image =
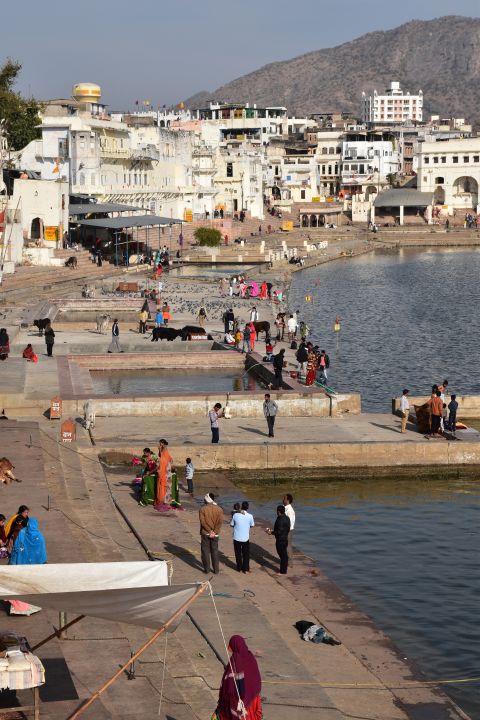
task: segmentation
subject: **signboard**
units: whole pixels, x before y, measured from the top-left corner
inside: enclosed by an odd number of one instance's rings
[[[57,226],[45,226],[44,235],[44,239],[47,241],[57,241],[58,239],[58,230]]]
[[[191,209],[185,209],[184,212],[184,221],[188,222],[192,222],[193,220],[193,213]]]
[[[60,397],[56,396],[57,397],[52,398],[50,402],[50,416],[49,414],[50,419],[60,419],[62,414],[62,401]]]
[[[70,443],[76,440],[76,429],[75,424],[72,419],[68,419],[62,423],[61,428],[61,443]]]

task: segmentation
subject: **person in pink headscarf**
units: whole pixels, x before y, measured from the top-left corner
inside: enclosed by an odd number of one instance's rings
[[[261,676],[256,659],[241,636],[235,635],[230,638],[228,649],[231,653],[230,659],[226,664],[220,687],[218,705],[215,714],[218,720],[262,720],[261,691]]]

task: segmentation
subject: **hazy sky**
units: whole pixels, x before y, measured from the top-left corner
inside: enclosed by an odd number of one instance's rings
[[[153,105],[175,103],[201,90],[213,90],[223,84],[272,61],[287,59],[310,51],[343,43],[369,31],[392,28],[412,19],[429,19],[445,15],[480,16],[480,0],[345,0],[338,2],[326,0],[168,0],[19,0],[1,3],[0,59],[10,56],[23,64],[23,70],[18,89],[42,99],[70,96],[73,82],[97,82],[102,86],[103,100],[113,109],[132,108],[136,100],[150,99]]]

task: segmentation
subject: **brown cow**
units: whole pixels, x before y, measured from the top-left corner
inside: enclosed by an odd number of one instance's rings
[[[13,472],[15,466],[5,457],[0,458],[0,482],[7,484],[13,481],[21,482],[15,475]]]

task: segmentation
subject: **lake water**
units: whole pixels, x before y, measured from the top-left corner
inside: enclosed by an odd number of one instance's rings
[[[95,394],[103,395],[144,396],[153,396],[165,393],[181,395],[195,393],[213,393],[239,391],[254,391],[263,387],[255,377],[240,369],[217,369],[213,370],[189,369],[188,371],[171,369],[164,370],[150,369],[139,372],[130,370],[108,371],[90,371]]]
[[[298,548],[314,559],[339,586],[396,644],[404,656],[414,660],[427,679],[472,677],[480,675],[480,626],[478,622],[478,602],[480,594],[479,532],[480,486],[478,475],[452,473],[449,477],[440,475],[427,479],[374,478],[292,482],[275,487],[239,486],[252,504],[254,513],[273,522],[276,506],[286,492],[293,492],[297,517],[294,542]],[[479,684],[445,685],[444,690],[475,720],[480,720]]]
[[[410,388],[411,394],[429,394],[432,384],[449,378],[451,392],[480,394],[480,376],[478,360],[478,342],[480,295],[480,250],[463,250],[378,252],[351,259],[340,260],[294,274],[288,305],[293,309],[300,309],[300,315],[311,328],[311,337],[329,353],[331,361],[328,384],[337,390],[361,392],[363,408],[367,410],[389,412],[391,397],[400,395],[404,387]],[[332,330],[337,313],[342,319],[340,334]],[[305,302],[306,296],[311,296],[312,302]]]

